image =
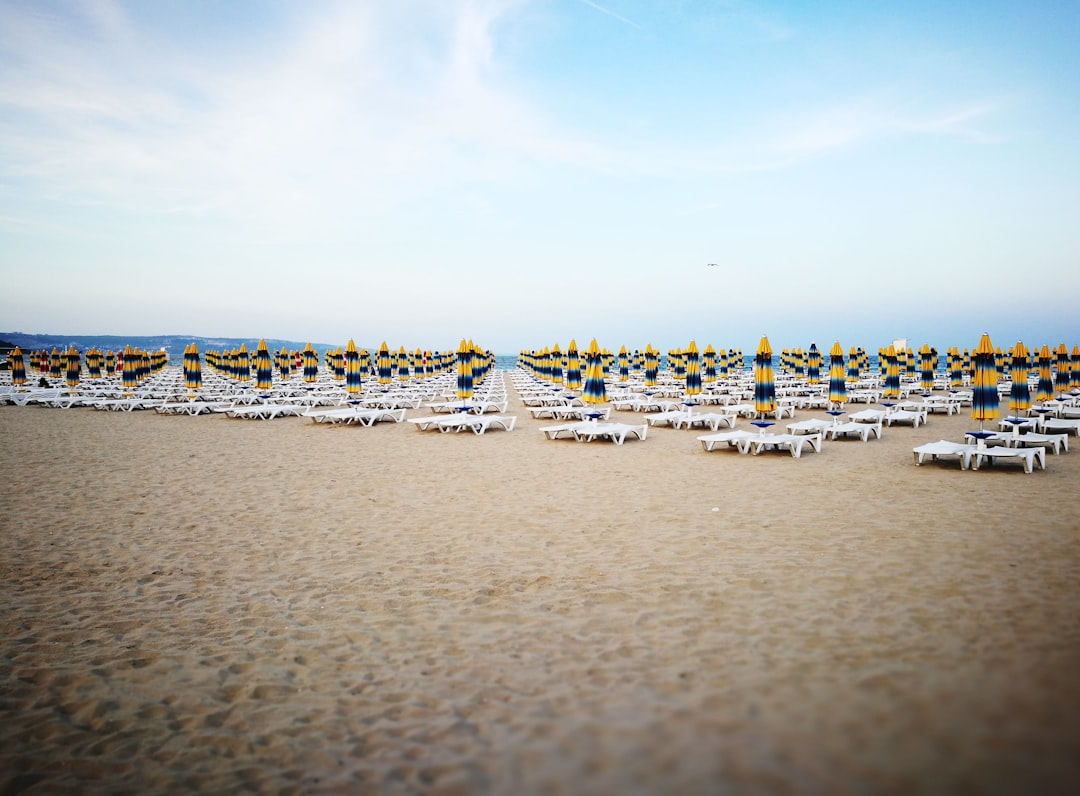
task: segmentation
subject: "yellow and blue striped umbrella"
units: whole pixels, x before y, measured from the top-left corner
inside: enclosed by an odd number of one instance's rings
[[[774,375],[772,360],[772,350],[767,337],[763,336],[760,341],[755,354],[753,370],[753,389],[754,411],[759,414],[763,414],[775,411],[776,407]]]
[[[713,384],[717,379],[717,373],[716,352],[712,344],[708,344],[702,354],[702,379],[703,383]]]
[[[857,382],[860,377],[859,353],[854,346],[849,348],[846,381],[853,382]]]
[[[471,343],[462,338],[458,348],[456,367],[456,396],[464,402],[474,394],[473,348]]]
[[[934,386],[935,357],[933,352],[928,343],[924,343],[919,352],[920,388],[926,392],[930,392]]]
[[[1080,389],[1080,345],[1074,345],[1071,354],[1071,392]]]
[[[306,343],[301,355],[302,369],[302,378],[303,382],[311,384],[317,382],[318,378],[318,357],[313,347],[310,343]]]
[[[272,389],[273,365],[267,345],[264,339],[260,339],[258,343],[255,358],[255,371],[256,373],[255,384],[256,389],[262,391],[268,391]]]
[[[345,386],[346,393],[350,395],[356,395],[362,391],[362,378],[360,360],[360,356],[353,339],[349,339],[344,352]]]
[[[234,362],[234,376],[242,383],[250,382],[251,377],[251,365],[249,353],[244,342],[240,346],[236,352],[236,356]]]
[[[565,379],[563,367],[563,355],[558,344],[559,343],[555,343],[550,352],[550,368],[551,382],[555,385],[562,385]]]
[[[183,368],[185,387],[192,393],[196,390],[201,388],[203,383],[198,349],[196,343],[191,343],[184,350]]]
[[[900,392],[900,376],[898,356],[894,347],[891,343],[884,351],[884,368],[885,378],[882,393],[882,397],[887,400],[895,400],[899,398]]]
[[[999,396],[997,388],[998,376],[994,349],[991,344],[989,335],[984,333],[981,337],[978,345],[974,352],[974,368],[971,419],[979,421],[981,430],[984,422],[996,419],[999,415]]]
[[[125,393],[135,388],[138,382],[135,355],[130,345],[126,345],[122,357],[121,385]]]
[[[1027,411],[1031,407],[1030,392],[1028,384],[1028,373],[1030,369],[1030,361],[1028,351],[1022,342],[1018,340],[1011,353],[1010,369],[1011,377],[1011,383],[1009,403],[1009,411],[1014,415],[1020,412]]]
[[[16,346],[9,355],[9,360],[11,364],[11,381],[12,385],[17,387],[26,385],[26,370],[24,356],[20,348]]]
[[[376,366],[377,368],[377,380],[379,385],[388,385],[392,383],[393,377],[393,365],[390,353],[386,341],[383,341],[378,349]]]
[[[606,387],[603,370],[602,354],[594,337],[590,343],[585,355],[586,366],[585,379],[582,397],[583,401],[589,404],[598,404],[606,402]]]
[[[1039,353],[1037,362],[1038,378],[1035,397],[1037,402],[1044,402],[1052,400],[1054,396],[1054,390],[1052,366],[1053,361],[1051,351],[1047,345],[1043,345]]]
[[[646,347],[644,355],[645,366],[644,373],[644,387],[652,387],[656,386],[658,379],[659,359],[657,350],[652,347],[650,342]]]
[[[829,403],[838,406],[846,403],[846,379],[843,349],[837,340],[830,349],[829,382]]]
[[[820,383],[820,374],[822,363],[822,356],[815,342],[812,342],[806,356],[807,364],[807,381],[812,384]]]
[[[568,345],[567,352],[567,364],[565,380],[566,387],[571,390],[580,390],[582,386],[582,382],[581,363],[578,349],[575,340],[571,339]]]
[[[49,375],[53,378],[60,378],[63,374],[63,357],[54,347],[49,358]]]
[[[629,380],[629,375],[630,367],[629,356],[624,344],[618,352],[618,366],[619,370],[618,379],[621,383]]]
[[[1071,360],[1066,345],[1062,341],[1055,350],[1055,358],[1054,367],[1055,375],[1054,386],[1055,392],[1059,394],[1068,392],[1071,386]]]
[[[72,389],[78,386],[80,380],[81,370],[81,364],[80,355],[72,345],[64,354],[63,358],[65,366],[65,381],[67,386]]]
[[[695,341],[691,340],[685,352],[686,370],[686,378],[684,391],[685,395],[690,396],[697,395],[702,392],[702,376],[699,352]]]

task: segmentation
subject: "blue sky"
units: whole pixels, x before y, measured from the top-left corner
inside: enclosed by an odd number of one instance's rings
[[[774,347],[883,346],[894,338],[972,348],[984,331],[998,344],[1080,343],[1080,2],[710,2],[706,0],[437,0],[261,2],[0,0],[0,329],[63,334],[196,334],[447,348],[466,337],[501,353],[595,338],[605,347],[753,347],[764,332]]]

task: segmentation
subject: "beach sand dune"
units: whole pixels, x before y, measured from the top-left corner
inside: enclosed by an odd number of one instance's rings
[[[913,466],[912,446],[962,436],[967,418],[934,416],[925,428],[887,428],[882,441],[828,441],[820,455],[704,453],[691,431],[651,428],[648,440],[623,445],[545,440],[518,401],[516,430],[482,435],[421,433],[406,425],[320,427],[295,417],[270,422],[14,407],[0,408],[2,497],[0,793],[317,792],[401,794],[533,793],[948,794],[1073,793],[1080,778],[1080,453],[1048,457],[1048,470],[1029,475],[1009,466],[963,473],[955,462]]]

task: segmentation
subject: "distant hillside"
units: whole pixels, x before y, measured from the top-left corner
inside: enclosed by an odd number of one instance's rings
[[[260,338],[209,338],[179,335],[138,336],[28,334],[20,332],[0,332],[0,339],[20,348],[25,352],[35,350],[67,349],[72,345],[81,353],[92,347],[102,351],[121,350],[127,345],[149,351],[165,349],[171,362],[178,365],[182,360],[184,349],[193,342],[197,345],[200,353],[209,350],[231,350],[244,344],[253,352]],[[266,339],[267,346],[272,351],[285,347],[291,350],[302,349],[309,341],[295,341],[275,339]],[[340,344],[311,343],[320,356],[325,350],[337,348]]]

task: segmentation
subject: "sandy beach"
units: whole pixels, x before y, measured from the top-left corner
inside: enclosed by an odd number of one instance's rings
[[[409,423],[326,427],[298,417],[266,420],[0,406],[3,654],[1,666],[0,793],[720,794],[1067,794],[1080,785],[1080,441],[1030,475],[1013,463],[971,472],[952,461],[914,466],[911,447],[941,439],[960,440],[973,423],[967,416],[932,415],[925,427],[887,427],[881,441],[827,441],[820,454],[704,452],[693,431],[656,427],[642,443],[547,441],[511,389],[516,429],[477,435],[417,432]]]

